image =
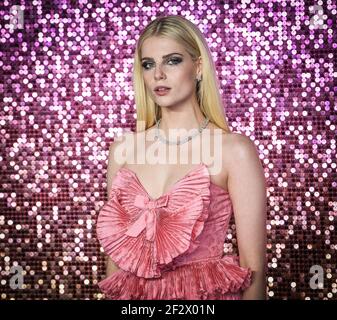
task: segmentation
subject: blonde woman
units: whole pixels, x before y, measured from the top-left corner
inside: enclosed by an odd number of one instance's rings
[[[108,200],[99,212],[97,223],[97,235],[107,258],[106,277],[98,284],[107,299],[141,299],[145,300],[204,299],[266,299],[265,273],[266,267],[266,190],[264,174],[255,146],[251,140],[242,134],[231,132],[227,123],[221,98],[213,60],[203,35],[193,23],[180,16],[168,16],[155,19],[145,28],[138,39],[134,59],[133,80],[137,113],[137,132],[127,133],[110,145],[107,178]],[[224,255],[224,245],[230,218],[234,214],[239,255]],[[198,153],[202,160],[194,161]],[[168,157],[175,152],[179,157]]]

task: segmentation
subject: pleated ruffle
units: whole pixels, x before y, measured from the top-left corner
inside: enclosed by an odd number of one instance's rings
[[[235,299],[239,299],[242,292],[250,286],[252,273],[250,268],[244,268],[240,266],[237,261],[237,257],[229,256],[225,256],[221,259],[208,261],[194,262],[184,265],[178,267],[173,270],[163,272],[161,278],[148,279],[136,276],[131,273],[121,269],[115,272],[109,277],[105,279],[98,284],[106,299],[119,300],[209,300]]]
[[[199,245],[198,238],[203,229],[209,214],[210,194],[210,180],[208,169],[203,165],[198,167],[176,183],[171,190],[159,198],[154,200],[150,198],[137,178],[128,170],[121,170],[119,178],[111,190],[108,202],[101,208],[97,222],[97,235],[102,247],[118,267],[139,277],[148,278],[159,278],[161,274],[161,267],[171,263],[173,259],[183,254],[188,254],[194,251]]]

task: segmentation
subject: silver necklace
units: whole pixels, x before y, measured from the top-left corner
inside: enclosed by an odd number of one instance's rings
[[[192,139],[194,137],[198,135],[202,132],[203,129],[205,129],[209,122],[209,119],[206,117],[202,124],[198,129],[198,131],[194,134],[188,136],[183,139],[181,139],[178,141],[170,141],[160,135],[159,130],[159,125],[161,121],[161,119],[158,120],[160,121],[156,121],[156,128],[155,139],[159,139],[162,142],[169,145],[180,145],[185,143]]]

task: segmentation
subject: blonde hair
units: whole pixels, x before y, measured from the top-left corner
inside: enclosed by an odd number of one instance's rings
[[[209,118],[210,121],[222,129],[227,133],[231,132],[227,122],[219,90],[219,84],[216,75],[214,63],[206,41],[203,35],[197,27],[190,21],[180,16],[175,15],[171,15],[157,18],[148,24],[139,37],[136,47],[134,59],[133,79],[133,83],[135,95],[135,101],[137,113],[137,131],[142,131],[147,129],[154,125],[156,120],[161,117],[161,108],[147,93],[142,74],[141,49],[144,41],[150,37],[155,36],[163,36],[168,37],[176,41],[185,48],[193,60],[200,56],[202,60],[202,78],[197,87],[197,101],[199,102],[200,110],[204,116]]]

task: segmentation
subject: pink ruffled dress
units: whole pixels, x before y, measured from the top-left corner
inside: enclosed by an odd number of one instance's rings
[[[97,284],[107,299],[120,300],[215,300],[242,299],[242,293],[251,283],[251,269],[239,266],[239,257],[234,255],[224,255],[223,247],[232,211],[232,205],[228,192],[211,182],[207,166],[201,163],[179,180],[164,195],[152,200],[134,172],[126,168],[120,168],[116,173],[108,199],[99,212],[96,231],[101,246],[120,269]]]

